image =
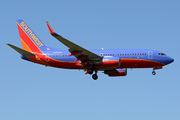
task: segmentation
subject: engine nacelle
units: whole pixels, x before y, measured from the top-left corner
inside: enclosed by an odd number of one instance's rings
[[[109,67],[107,66],[113,67],[111,66],[116,67],[120,67],[121,64],[120,59],[121,58],[110,56],[106,57],[104,57],[101,62],[101,66],[106,66]]]
[[[127,69],[116,69],[114,70],[106,70],[105,69],[104,74],[109,74],[107,75],[111,77],[120,76],[126,76],[127,74]]]

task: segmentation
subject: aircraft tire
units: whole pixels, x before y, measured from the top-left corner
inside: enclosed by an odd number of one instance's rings
[[[92,77],[94,80],[97,80],[98,78],[97,74],[93,74]]]
[[[89,68],[87,71],[90,75],[93,74],[93,70]]]
[[[156,75],[156,72],[154,71],[151,73],[154,75]]]

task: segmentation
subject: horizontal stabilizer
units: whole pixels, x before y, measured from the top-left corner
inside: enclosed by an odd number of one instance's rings
[[[6,44],[9,46],[18,52],[18,53],[29,56],[34,56],[34,54],[22,49],[10,44]]]

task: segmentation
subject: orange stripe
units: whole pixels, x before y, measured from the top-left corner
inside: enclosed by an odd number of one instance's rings
[[[23,49],[27,51],[32,52],[32,51],[23,40],[23,39],[20,38],[21,40],[22,45]]]

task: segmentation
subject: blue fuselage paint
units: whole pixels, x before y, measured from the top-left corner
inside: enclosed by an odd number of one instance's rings
[[[115,49],[113,50],[89,50],[92,52],[102,57],[111,57],[109,56],[116,57],[122,59],[137,59],[148,60],[161,63],[165,65],[166,65],[174,61],[173,58],[170,57],[166,55],[160,55],[158,54],[163,52],[147,49]],[[61,61],[70,62],[74,62],[76,59],[76,57],[72,56],[67,56],[71,53],[70,52],[66,50],[62,50],[51,48],[50,48],[47,50],[42,52],[45,54],[49,57],[56,60]]]

